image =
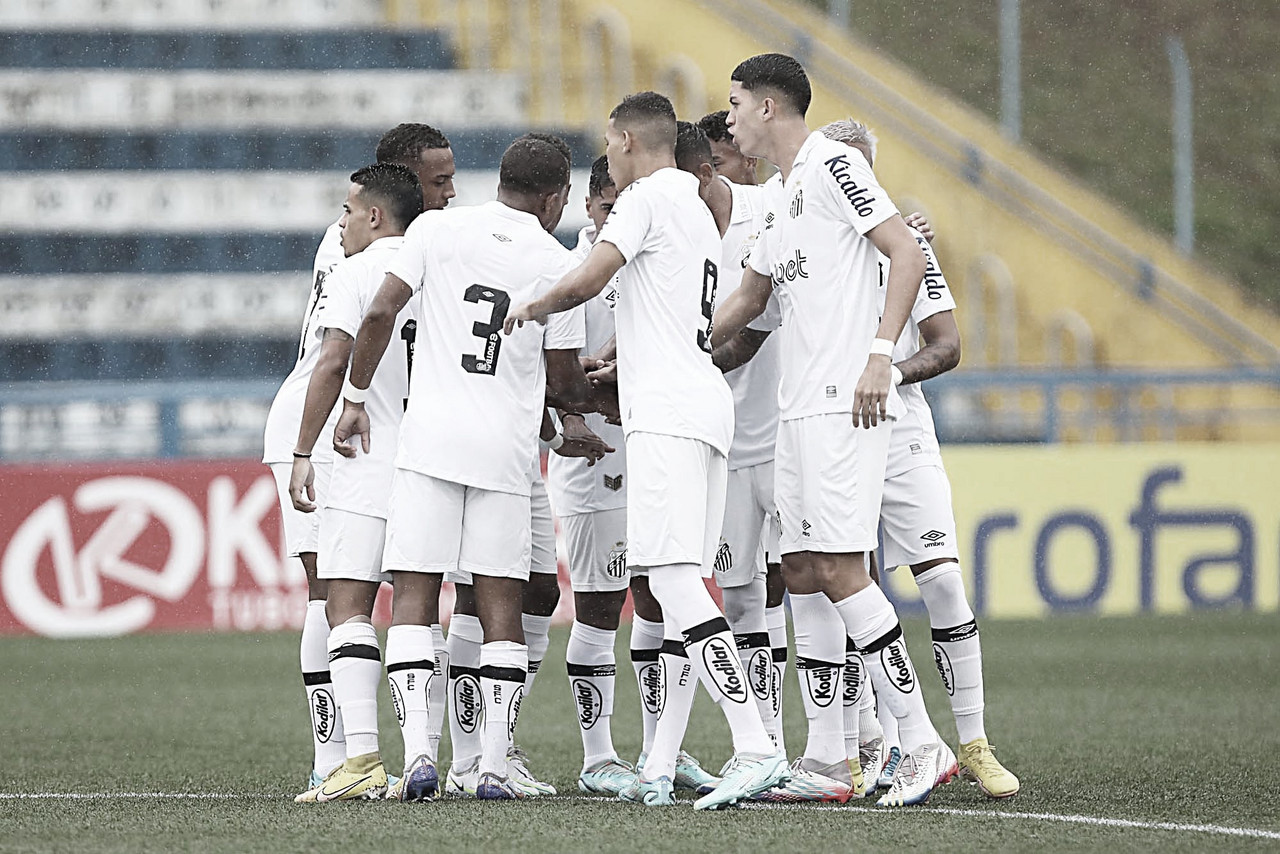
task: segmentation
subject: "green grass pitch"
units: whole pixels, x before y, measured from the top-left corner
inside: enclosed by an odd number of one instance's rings
[[[294,635],[155,635],[104,641],[0,639],[0,851],[378,852],[409,851],[742,851],[1119,849],[1277,849],[1280,845],[1280,679],[1277,675],[1280,628],[1276,615],[1207,615],[1121,619],[1068,618],[984,624],[988,730],[1000,756],[1023,780],[1022,794],[997,804],[958,782],[937,792],[927,807],[889,813],[864,807],[750,808],[703,815],[688,806],[656,811],[578,797],[574,784],[582,753],[562,663],[567,630],[556,630],[545,667],[523,711],[517,738],[530,754],[532,767],[570,796],[539,802],[489,804],[445,800],[432,804],[362,803],[298,806],[291,801],[305,779],[310,747]],[[694,714],[685,746],[714,770],[729,754],[727,727],[704,694]],[[954,726],[931,661],[927,625],[915,621],[905,627],[936,724],[954,744]],[[638,700],[622,644],[614,735],[623,756],[633,759],[639,747]],[[220,793],[219,799],[14,798],[15,793]],[[792,670],[786,700],[789,752],[802,750],[805,724]],[[393,771],[401,764],[399,737],[383,687],[383,757]],[[1188,824],[1269,831],[1263,838],[1190,830]],[[1028,814],[1125,820],[1135,825],[1073,823]]]

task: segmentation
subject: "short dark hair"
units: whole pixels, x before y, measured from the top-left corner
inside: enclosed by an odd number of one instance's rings
[[[677,124],[677,134],[675,152],[676,165],[681,170],[693,173],[704,163],[713,163],[713,155],[708,137],[697,125],[680,120]]]
[[[536,131],[525,134],[526,137],[537,140],[549,143],[559,151],[564,157],[571,171],[572,169],[572,153],[570,147],[564,139],[554,134]]]
[[[429,125],[420,123],[402,123],[384,134],[380,140],[376,149],[376,160],[380,163],[417,163],[425,149],[446,149],[451,147],[446,136],[439,130]]]
[[[790,56],[776,53],[767,53],[751,57],[738,65],[731,74],[731,80],[740,84],[743,88],[753,92],[760,88],[768,88],[781,95],[786,102],[802,116],[806,113],[812,99],[812,91],[807,75],[799,62]]]
[[[727,123],[728,110],[722,110],[707,114],[697,121],[697,125],[706,135],[711,142],[733,142],[732,135],[729,130]]]
[[[645,147],[674,149],[676,132],[676,115],[673,105],[667,97],[652,91],[646,91],[629,95],[611,111],[609,118],[619,127],[624,127],[633,133]]]
[[[351,182],[362,187],[360,195],[375,198],[403,230],[423,211],[422,186],[416,174],[404,165],[393,163],[378,163],[361,168],[350,175]]]
[[[562,190],[569,182],[569,167],[565,157],[549,142],[524,136],[513,141],[503,154],[499,170],[499,187],[514,192],[539,195]]]
[[[592,163],[588,186],[589,196],[598,197],[602,195],[604,188],[616,186],[608,170],[608,161],[607,156],[602,155]]]

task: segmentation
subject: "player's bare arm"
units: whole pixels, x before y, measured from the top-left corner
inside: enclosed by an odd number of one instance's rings
[[[606,241],[597,241],[583,263],[560,279],[555,285],[539,298],[516,307],[508,312],[504,325],[505,333],[509,335],[518,325],[522,326],[525,321],[537,321],[551,314],[567,311],[584,303],[599,294],[626,262],[622,254],[613,244]]]
[[[326,329],[317,362],[309,382],[295,449],[289,492],[294,507],[303,512],[315,512],[314,471],[311,464],[310,456],[322,429],[339,396],[354,340],[345,332],[337,329]]]
[[[875,338],[887,342],[896,342],[909,318],[927,266],[925,255],[901,217],[894,215],[866,233],[878,250],[890,259],[889,276],[886,286],[885,308]],[[855,388],[853,418],[854,426],[873,427],[887,417],[887,405],[892,382],[891,355],[873,352],[868,357],[867,364]]]
[[[353,348],[349,377],[350,385],[359,392],[367,389],[394,331],[396,317],[412,296],[412,289],[395,275],[388,274],[363,319]],[[354,449],[346,445],[351,436],[360,436],[362,449],[367,455],[371,446],[369,419],[363,403],[344,399],[344,407],[334,431],[334,448],[345,456],[354,456]]]
[[[745,328],[734,337],[714,349],[712,355],[713,363],[724,373],[728,373],[747,363],[755,356],[771,333],[767,331]]]
[[[955,368],[961,361],[961,337],[952,311],[942,311],[918,323],[924,344],[918,352],[896,365],[902,376],[902,384],[923,382]]]
[[[749,267],[744,270],[741,285],[715,311],[712,327],[711,342],[713,350],[737,336],[749,323],[765,311],[772,288],[771,279]]]

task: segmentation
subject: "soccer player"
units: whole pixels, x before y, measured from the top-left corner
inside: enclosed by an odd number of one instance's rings
[[[328,650],[335,697],[346,733],[346,760],[318,786],[298,796],[299,803],[376,798],[387,792],[388,780],[378,749],[377,690],[382,660],[371,617],[380,582],[387,579],[381,565],[396,438],[407,398],[415,321],[407,305],[394,320],[406,348],[404,357],[382,360],[370,384],[366,408],[373,428],[383,439],[366,453],[343,445],[332,463],[327,500],[320,514],[318,577],[328,582],[326,613],[330,626]],[[354,172],[340,224],[345,260],[336,265],[327,279],[326,298],[316,315],[317,334],[321,335],[320,355],[310,378],[294,456],[290,493],[294,508],[307,513],[316,512],[312,453],[318,439],[332,444],[332,437],[320,434],[340,394],[355,335],[410,222],[422,212],[422,186],[414,173],[399,164],[377,164]],[[426,714],[425,694],[434,676],[433,664],[405,657],[406,638],[426,630],[405,605],[415,601],[408,589],[418,577],[399,572],[394,580],[393,623],[388,633],[387,656],[388,675],[397,716],[404,725],[406,768],[401,784],[402,800],[432,800],[438,787],[437,773],[425,744],[413,740],[425,732],[425,721],[409,722],[410,716]]]
[[[777,554],[773,475],[774,442],[778,421],[777,395],[778,371],[776,340],[769,340],[769,332],[777,319],[766,320],[763,329],[745,328],[735,340],[713,352],[713,360],[724,372],[735,401],[734,440],[728,456],[728,484],[721,544],[716,558],[714,576],[723,593],[725,615],[733,631],[744,670],[764,722],[780,752],[784,752],[781,727],[781,679],[776,677],[766,612],[766,541],[772,539],[772,551]],[[752,247],[764,227],[765,201],[760,188],[734,184],[716,173],[710,141],[698,125],[679,122],[676,149],[677,167],[698,177],[700,192],[712,213],[721,237],[720,269],[723,273],[717,299],[722,299],[739,284]],[[781,648],[785,651],[785,620],[783,616]],[[781,612],[781,590],[776,604]]]
[[[805,751],[792,770],[847,783],[855,795],[867,791],[859,768],[850,768],[845,755],[843,710],[834,698],[845,660],[846,636],[863,652],[878,693],[897,717],[905,755],[890,790],[878,803],[885,806],[919,803],[956,772],[954,756],[932,728],[893,606],[869,576],[865,553],[875,549],[891,422],[905,413],[892,379],[890,355],[911,311],[925,268],[925,256],[864,160],[845,146],[810,131],[804,118],[812,95],[806,73],[795,59],[779,54],[764,54],[745,60],[732,72],[728,124],[743,153],[764,157],[781,170],[766,184],[770,211],[742,283],[717,312],[714,344],[729,339],[765,310],[770,294],[776,291],[782,309],[780,407],[775,477],[784,577],[791,596],[798,668],[811,683],[832,676],[830,690],[803,691],[810,730]],[[883,314],[878,307],[878,252],[891,259]]]
[[[697,809],[724,807],[787,780],[786,757],[777,754],[750,696],[729,627],[701,580],[714,561],[723,513],[727,454],[732,438],[732,395],[710,358],[710,329],[721,250],[713,217],[697,194],[697,179],[674,168],[676,121],[670,101],[655,92],[630,95],[612,111],[605,137],[609,169],[620,192],[616,205],[585,261],[547,293],[510,311],[505,326],[510,333],[518,324],[575,307],[598,295],[619,272],[619,303],[616,311],[619,397],[628,456],[628,563],[649,569],[649,587],[663,610],[665,640],[682,660],[686,680],[696,673],[725,715],[733,735],[735,754],[719,787],[694,803]],[[687,722],[664,716],[643,769],[620,798],[649,805],[673,805],[675,761]]]
[[[1020,788],[1019,780],[996,759],[985,733],[982,658],[977,625],[964,589],[958,557],[950,486],[942,461],[931,411],[919,383],[953,369],[960,361],[960,334],[953,315],[956,305],[931,246],[922,233],[916,238],[928,261],[923,283],[907,324],[893,351],[894,377],[907,413],[895,424],[890,444],[881,514],[886,569],[909,565],[929,614],[932,631],[934,659],[951,704],[960,741],[958,758],[961,775],[994,799],[1014,796]],[[873,167],[877,140],[867,126],[850,119],[827,124],[819,132],[860,152]],[[872,760],[884,745],[863,732],[861,752]]]
[[[727,125],[727,111],[722,110],[706,114],[696,124],[706,135],[710,143],[712,154],[712,164],[718,174],[734,184],[744,186],[757,186],[757,158],[744,155],[733,138]]]
[[[291,453],[297,437],[307,388],[321,347],[315,336],[315,315],[325,300],[325,281],[332,267],[344,258],[339,221],[328,227],[317,251],[313,267],[312,288],[303,320],[297,361],[272,401],[265,426],[263,462],[270,466],[278,491],[287,556],[300,558],[308,583],[308,603],[300,645],[300,659],[313,735],[314,759],[307,789],[315,788],[345,757],[345,744],[340,716],[334,705],[326,648],[329,626],[325,618],[326,583],[317,577],[318,514],[305,514],[294,508],[288,492],[293,462]],[[414,171],[421,183],[424,210],[443,209],[454,196],[454,161],[447,137],[428,124],[404,123],[383,134],[375,152],[378,163],[397,163]],[[334,450],[326,440],[314,451],[316,502],[323,507]],[[335,409],[323,434],[329,435],[338,415]]]
[[[530,299],[572,267],[572,257],[551,235],[562,214],[568,163],[552,145],[538,140],[518,139],[503,153],[497,201],[472,208],[426,213],[413,222],[358,333],[335,441],[358,435],[366,449],[372,437],[363,401],[371,378],[392,336],[397,312],[416,295],[420,328],[408,406],[399,439],[388,520],[384,567],[391,572],[422,573],[423,623],[436,622],[441,575],[453,569],[471,572],[483,642],[478,666],[484,721],[475,797],[485,800],[518,798],[505,772],[529,662],[521,622],[522,587],[528,578],[531,544],[530,465],[535,456],[548,385],[556,399],[584,406],[590,392],[576,353],[583,343],[581,330],[559,318],[546,326],[531,325],[505,337],[500,334],[509,304]],[[432,636],[423,634],[416,660],[432,661]]]

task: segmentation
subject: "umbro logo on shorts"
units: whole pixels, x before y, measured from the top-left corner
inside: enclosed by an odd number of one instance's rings
[[[615,477],[611,477],[606,474],[603,477],[604,486],[611,491],[618,491],[621,489],[623,482],[623,474],[619,474]]]
[[[497,233],[493,233],[492,236],[499,241],[504,243],[508,243],[512,242],[511,238],[505,234]]]
[[[801,528],[802,536],[809,537],[810,535],[811,524],[806,520],[802,520],[801,524]]]
[[[921,535],[920,539],[926,541],[926,548],[945,544],[941,541],[945,540],[946,534],[935,529],[927,532]]]

